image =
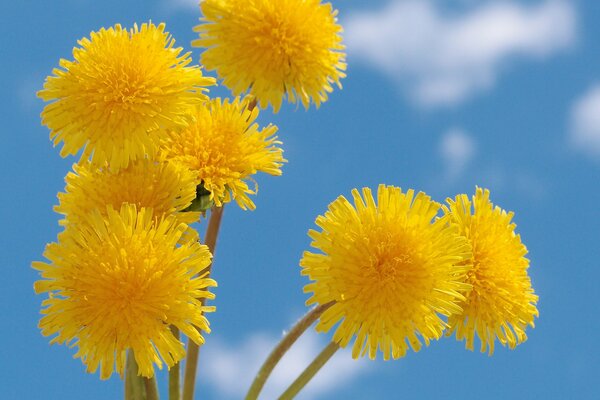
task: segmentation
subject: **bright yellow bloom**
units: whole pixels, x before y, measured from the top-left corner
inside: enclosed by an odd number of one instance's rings
[[[440,208],[440,204],[432,201],[429,196],[421,192],[415,195],[413,190],[404,193],[398,187],[379,185],[376,203],[369,188],[362,188],[362,199],[359,190],[353,189],[354,207],[343,195],[329,205],[329,210],[315,221],[322,231],[309,231],[313,246],[324,254],[305,252],[301,261],[302,273],[315,282],[305,285],[304,291],[313,293],[306,305],[336,302],[322,314],[316,328],[323,333],[339,323],[333,339],[344,348],[354,336],[353,357],[368,355],[374,360],[379,348],[385,359],[403,357],[410,345],[415,352],[421,349],[421,339],[428,345],[430,340],[439,338],[447,325],[439,316],[447,316],[461,311],[457,303],[464,298],[461,293],[469,288],[464,282],[466,272],[471,267],[465,261],[471,257],[469,242],[459,235],[457,228],[438,219],[432,222]]]
[[[192,170],[210,193],[211,198],[218,207],[234,199],[242,209],[255,209],[255,205],[248,195],[257,193],[257,184],[253,190],[248,185],[247,181],[253,181],[251,176],[261,171],[276,176],[281,175],[281,164],[286,161],[282,156],[283,150],[277,146],[281,144],[274,135],[277,130],[276,126],[270,125],[260,130],[255,122],[259,112],[257,108],[249,111],[247,100],[236,99],[231,102],[217,98],[197,108],[192,117],[192,122],[183,130],[171,131],[168,139],[163,142],[163,157],[181,164]]]
[[[317,106],[327,100],[327,93],[332,92],[334,82],[341,88],[340,79],[345,76],[346,65],[341,36],[342,28],[337,22],[337,10],[333,10],[330,3],[322,4],[320,0],[205,0],[200,3],[203,16],[201,23],[194,29],[201,36],[191,45],[206,48],[200,60],[209,70],[215,70],[236,96],[248,91],[259,100],[261,107],[265,108],[270,103],[276,113],[279,109],[283,98],[286,94],[289,101],[295,103],[299,101],[307,108],[312,100]]]
[[[162,368],[163,360],[169,368],[185,356],[184,346],[171,332],[169,326],[174,325],[198,345],[204,342],[200,329],[209,333],[209,324],[203,313],[214,311],[214,307],[202,306],[201,300],[215,298],[206,288],[217,285],[203,272],[210,263],[211,257],[207,247],[195,241],[177,245],[187,226],[170,217],[157,222],[149,209],[136,210],[135,205],[124,205],[119,212],[110,208],[106,217],[97,212],[90,215],[88,224],[77,227],[69,227],[59,235],[58,242],[47,245],[44,255],[50,262],[35,262],[31,265],[41,272],[42,279],[33,284],[37,294],[48,292],[48,299],[43,301],[42,318],[39,325],[44,336],[56,335],[50,343],[64,343],[78,348],[75,358],[81,358],[89,373],[94,373],[99,367],[101,379],[107,379],[114,371],[123,374],[127,350],[132,350],[141,375],[151,377],[154,373],[153,363]]]
[[[467,282],[472,285],[472,289],[461,306],[464,312],[453,316],[449,319],[450,329],[449,334],[456,332],[457,340],[466,340],[466,347],[472,351],[476,333],[481,342],[481,353],[489,349],[489,355],[493,353],[496,336],[502,345],[507,345],[511,348],[526,340],[525,328],[529,325],[534,326],[534,317],[539,315],[536,306],[538,298],[534,293],[528,273],[529,261],[525,256],[528,250],[522,243],[519,235],[515,234],[515,224],[511,222],[513,215],[492,204],[489,198],[489,191],[478,188],[471,202],[466,194],[457,195],[455,200],[447,199],[449,207],[444,206],[446,218],[460,226],[461,234],[471,242],[473,253],[473,269],[468,272]]]
[[[106,168],[98,168],[87,162],[74,165],[74,172],[68,173],[65,179],[66,183],[65,193],[58,193],[59,205],[54,208],[56,212],[65,216],[62,225],[72,224],[76,225],[84,223],[88,220],[90,213],[97,211],[106,216],[107,205],[119,210],[124,203],[136,205],[138,209],[145,208],[152,208],[155,219],[160,219],[173,214],[178,222],[189,224],[199,221],[200,213],[196,212],[181,212],[189,206],[196,196],[196,190],[197,182],[193,173],[186,169],[171,163],[146,160],[140,160],[129,164],[127,168],[116,171],[111,171]],[[192,240],[197,239],[197,232],[189,227],[186,237]]]
[[[111,169],[126,167],[130,160],[142,159],[147,154],[152,155],[156,149],[156,142],[164,133],[164,128],[172,128],[184,123],[186,113],[190,106],[206,100],[203,87],[214,84],[214,78],[203,77],[200,67],[187,65],[192,61],[189,53],[182,54],[182,48],[174,48],[174,39],[166,32],[164,23],[157,26],[149,23],[126,30],[119,25],[96,32],[78,42],[81,47],[73,50],[74,61],[61,59],[59,68],[53,70],[54,76],[49,76],[38,96],[46,101],[53,101],[42,111],[42,123],[51,129],[50,137],[56,145],[63,141],[61,156],[74,155],[84,147],[83,158],[90,157],[94,165],[104,165],[107,161]]]

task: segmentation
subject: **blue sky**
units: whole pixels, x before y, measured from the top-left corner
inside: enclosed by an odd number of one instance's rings
[[[347,352],[338,353],[301,399],[460,398],[464,399],[543,398],[600,398],[600,388],[595,382],[600,371],[599,323],[596,307],[599,302],[600,166],[600,1],[418,1],[383,0],[364,2],[338,0],[333,5],[339,8],[349,55],[348,77],[319,110],[284,106],[279,114],[261,113],[261,122],[278,124],[288,162],[281,177],[260,176],[255,212],[244,212],[234,206],[226,208],[214,266],[218,312],[209,316],[213,330],[200,356],[198,399],[240,398],[263,358],[284,330],[306,311],[298,260],[310,244],[306,232],[331,201],[354,188],[384,183],[425,191],[439,201],[461,192],[472,193],[476,185],[489,188],[494,202],[514,212],[518,231],[530,252],[532,284],[539,295],[540,317],[526,342],[513,351],[499,347],[493,357],[464,350],[464,345],[449,337],[394,362],[353,361]],[[2,224],[0,262],[6,273],[0,284],[0,311],[3,318],[1,379],[3,398],[50,399],[109,399],[121,397],[122,382],[116,377],[106,382],[84,372],[82,362],[71,358],[75,351],[64,346],[50,346],[36,328],[42,296],[34,296],[32,286],[38,275],[30,267],[31,260],[41,260],[44,245],[56,239],[59,217],[51,210],[74,158],[60,159],[38,117],[44,104],[34,96],[60,58],[69,58],[77,40],[97,29],[119,23],[128,26],[145,21],[164,22],[179,44],[192,51],[196,61],[200,52],[189,45],[199,13],[193,1],[23,0],[1,3],[4,22],[0,27],[3,135],[1,150]],[[274,376],[265,398],[273,398],[330,338],[310,333]],[[225,88],[212,93],[227,95]]]

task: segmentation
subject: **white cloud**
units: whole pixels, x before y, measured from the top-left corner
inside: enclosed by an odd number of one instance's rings
[[[473,139],[463,129],[454,128],[447,131],[442,137],[439,146],[439,152],[444,162],[447,178],[453,180],[459,177],[463,172],[476,153],[476,145]]]
[[[242,344],[236,345],[227,344],[211,335],[209,341],[202,350],[203,364],[211,366],[200,372],[198,379],[204,384],[210,385],[218,392],[219,398],[242,398],[246,393],[256,373],[274,346],[278,343],[279,339],[264,333],[256,333],[247,338]],[[287,353],[273,372],[263,390],[261,398],[268,399],[277,398],[293,381],[326,345],[328,337],[317,334],[312,330],[305,333]],[[301,392],[299,399],[312,399],[321,394],[353,380],[368,368],[370,362],[363,360],[352,360],[349,350],[340,350],[333,357]]]
[[[600,157],[600,83],[591,88],[579,99],[575,103],[571,112],[571,126],[570,139],[571,143],[576,149],[594,157]]]
[[[475,93],[493,86],[505,62],[517,57],[542,59],[568,47],[574,42],[576,34],[576,19],[573,4],[563,0],[548,0],[536,6],[528,6],[513,2],[497,1],[489,2],[461,13],[444,12],[437,1],[431,0],[394,0],[381,10],[368,12],[355,12],[345,20],[345,39],[350,56],[370,64],[386,73],[407,88],[412,99],[422,106],[450,105],[460,103]]]

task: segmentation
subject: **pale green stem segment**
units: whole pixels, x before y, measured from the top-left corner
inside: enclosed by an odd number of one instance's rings
[[[296,323],[271,352],[263,364],[256,376],[245,398],[247,400],[256,400],[270,375],[277,364],[293,344],[323,313],[326,310],[334,304],[334,301],[326,304],[315,307]]]
[[[192,341],[188,340],[188,345],[186,357],[183,392],[183,400],[193,400],[194,393],[199,350],[199,346]],[[205,244],[209,249],[214,258],[216,243],[223,213],[223,207],[212,207],[205,238]],[[208,273],[207,277],[211,276],[210,275],[212,264],[207,268]],[[204,298],[200,301],[204,306]]]
[[[125,387],[125,400],[147,400],[145,383],[143,378],[138,375],[138,367],[132,352],[128,350],[126,358]]]
[[[149,400],[157,400],[159,399],[157,382],[155,376],[151,377],[153,378],[143,378],[146,390],[146,399]]]
[[[334,342],[330,342],[323,350],[301,374],[288,388],[279,398],[279,400],[290,400],[294,398],[318,372],[323,366],[336,352],[340,348],[338,344]]]
[[[169,369],[169,400],[180,400],[180,372],[181,366],[179,362],[178,362]],[[174,336],[180,341],[180,333],[178,328],[172,325],[170,328]]]

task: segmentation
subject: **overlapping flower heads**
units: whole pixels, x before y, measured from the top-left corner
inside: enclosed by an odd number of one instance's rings
[[[526,339],[525,328],[539,315],[536,306],[538,298],[534,293],[527,271],[530,262],[524,257],[527,252],[518,235],[514,234],[513,214],[493,206],[489,199],[489,191],[478,188],[472,202],[466,194],[459,195],[442,208],[422,192],[415,195],[411,189],[405,194],[398,188],[380,185],[376,202],[369,189],[353,190],[354,206],[342,196],[330,204],[328,211],[315,221],[322,231],[309,230],[311,245],[322,253],[305,252],[301,261],[302,273],[313,280],[303,290],[312,294],[307,304],[331,305],[320,316],[316,331],[328,331],[338,324],[332,340],[344,348],[354,336],[353,357],[367,354],[374,359],[379,348],[385,359],[402,357],[409,344],[416,352],[421,346],[420,337],[427,345],[431,339],[438,339],[447,327],[472,350],[475,334],[481,339],[481,350],[493,354],[495,338],[512,348]],[[442,218],[437,214],[443,209]]]
[[[345,75],[346,65],[341,36],[342,28],[336,21],[337,13],[328,2],[324,4],[319,0],[205,0],[200,3],[203,16],[201,23],[195,29],[201,36],[191,44],[205,49],[200,62],[210,70],[215,70],[224,83],[237,96],[247,91],[258,99],[260,106],[264,108],[271,104],[275,112],[279,111],[284,95],[292,103],[300,102],[307,108],[312,101],[318,106],[328,98],[327,94],[333,90],[333,83],[341,87],[340,81]]]
[[[89,215],[86,224],[77,228],[69,226],[59,237],[57,243],[49,244],[44,254],[49,262],[34,262],[33,267],[40,271],[43,279],[35,283],[36,293],[49,293],[49,298],[44,301],[40,326],[44,335],[56,335],[51,342],[77,346],[78,350],[75,356],[82,359],[91,373],[100,368],[100,377],[106,379],[114,372],[123,373],[126,351],[132,350],[142,376],[151,377],[154,373],[153,365],[162,366],[163,361],[170,367],[185,356],[183,345],[171,332],[169,326],[174,325],[197,343],[204,343],[200,330],[210,332],[204,312],[213,311],[215,307],[203,306],[200,299],[215,297],[206,289],[217,284],[212,280],[206,278],[204,270],[210,263],[211,256],[206,246],[189,241],[177,246],[187,227],[172,217],[156,220],[151,209],[138,209],[133,205],[125,205],[118,211],[109,206],[105,217],[98,212]]]
[[[232,100],[209,99],[206,90],[217,81],[203,75],[201,66],[192,66],[190,54],[177,47],[163,24],[146,23],[128,30],[118,25],[92,33],[73,50],[73,61],[62,60],[38,95],[48,102],[41,116],[55,145],[63,142],[61,156],[83,153],[66,178],[65,192],[58,195],[63,232],[43,252],[47,261],[32,263],[42,276],[34,285],[35,292],[49,296],[42,304],[41,331],[53,340],[77,348],[76,357],[105,380],[115,372],[123,375],[127,359],[137,365],[139,374],[150,379],[161,366],[173,367],[187,355],[178,332],[188,337],[188,355],[195,352],[210,329],[205,313],[215,311],[205,300],[215,298],[209,289],[217,284],[209,275],[223,206],[233,200],[243,209],[255,209],[256,172],[279,176],[285,160],[275,125],[258,126],[259,106],[278,112],[285,97],[289,102],[320,105],[345,75],[346,64],[336,10],[319,0],[202,0],[199,6],[203,14],[194,45],[205,48],[200,60],[238,96]],[[493,352],[496,339],[511,348],[526,340],[525,328],[534,325],[537,301],[527,271],[526,249],[511,222],[513,215],[491,204],[488,190],[477,189],[472,201],[464,193],[442,206],[423,193],[380,184],[375,197],[369,188],[352,191],[353,203],[340,195],[315,222],[320,229],[309,231],[315,253],[306,251],[301,260],[302,274],[312,280],[303,289],[311,295],[306,305],[316,305],[281,342],[258,374],[246,398],[256,399],[269,373],[294,340],[316,320],[320,333],[335,329],[331,342],[281,398],[291,398],[338,348],[352,344],[352,357],[396,359],[441,337],[446,330],[473,349],[475,335],[481,340],[481,351]],[[190,225],[212,206],[205,247]],[[195,359],[187,364],[183,398],[193,398]],[[178,372],[169,391],[170,398],[179,399]]]
[[[151,208],[157,220],[173,215],[180,222],[188,225],[198,221],[201,213],[184,211],[189,207],[196,196],[197,179],[195,175],[187,169],[168,162],[161,162],[145,159],[130,163],[128,167],[117,171],[112,171],[108,168],[95,167],[89,161],[74,165],[74,171],[67,173],[65,193],[58,193],[59,205],[53,209],[58,213],[64,215],[63,225],[72,224],[78,225],[86,223],[90,213],[97,210],[105,216],[108,204],[118,210],[122,204],[133,204],[139,208]],[[189,228],[187,232],[190,239],[198,239],[195,230]]]
[[[208,278],[211,255],[207,247],[198,243],[199,235],[189,225],[199,220],[201,213],[193,210],[199,194],[207,190],[212,201],[219,206],[234,199],[244,208],[256,208],[248,196],[257,192],[246,184],[259,171],[279,176],[284,161],[272,124],[260,130],[256,121],[259,110],[245,100],[208,100],[205,87],[214,84],[214,78],[204,77],[200,66],[192,66],[190,55],[177,48],[164,26],[147,23],[129,30],[118,25],[92,33],[73,50],[74,61],[63,60],[38,95],[49,103],[42,113],[43,123],[49,127],[55,144],[63,141],[62,156],[82,151],[81,159],[67,176],[65,192],[58,195],[59,203],[54,210],[64,216],[60,223],[65,229],[44,253],[49,262],[35,262],[33,266],[41,272],[42,279],[35,284],[36,293],[47,293],[40,327],[45,335],[54,335],[52,342],[72,344],[78,347],[77,355],[92,373],[100,368],[100,378],[108,378],[114,371],[123,374],[126,353],[130,350],[143,376],[153,377],[154,365],[171,367],[185,356],[182,342],[170,332],[170,327],[177,328],[197,345],[203,343],[201,331],[210,331],[204,313],[214,310],[203,303],[214,296],[207,289],[217,284]]]
[[[334,300],[334,305],[324,312],[316,329],[326,332],[339,322],[333,340],[344,348],[354,336],[353,357],[367,354],[374,359],[379,348],[385,359],[403,357],[409,345],[417,352],[421,347],[421,339],[428,345],[430,340],[440,338],[446,323],[439,317],[461,312],[458,304],[469,287],[464,281],[470,266],[467,261],[471,256],[470,246],[464,238],[458,235],[458,228],[441,220],[432,221],[441,206],[422,192],[415,195],[413,189],[403,193],[400,188],[381,185],[378,189],[376,202],[369,188],[353,191],[354,205],[342,196],[330,204],[328,211],[315,222],[323,231],[310,230],[309,235],[313,240],[312,245],[323,253],[306,252],[301,260],[302,274],[315,281],[305,286],[304,291],[314,293],[306,304],[326,304]]]
[[[257,192],[257,184],[253,190],[248,186],[248,180],[259,171],[274,175],[281,175],[281,166],[285,161],[280,143],[275,135],[278,127],[270,125],[260,130],[255,121],[259,112],[258,108],[249,109],[249,99],[241,100],[237,98],[232,101],[217,98],[197,107],[190,116],[190,123],[183,129],[171,131],[161,147],[164,158],[190,169],[210,194],[210,198],[218,207],[234,199],[242,209],[255,209],[255,204],[248,196]]]

